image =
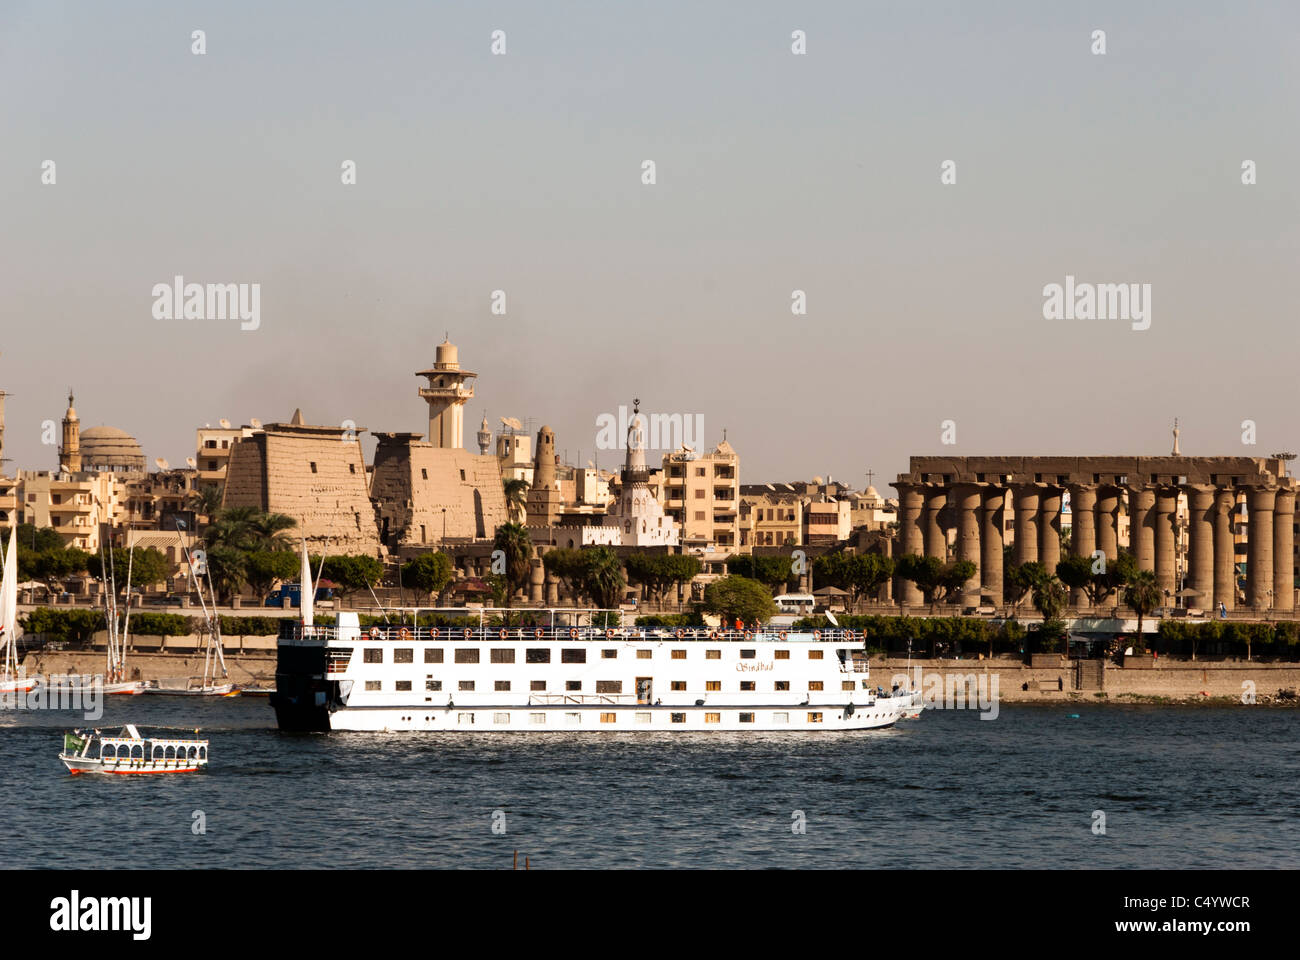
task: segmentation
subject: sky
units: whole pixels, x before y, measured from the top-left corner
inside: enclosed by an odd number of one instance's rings
[[[884,487],[916,455],[1166,455],[1177,416],[1183,454],[1263,456],[1300,447],[1294,416],[1300,229],[1300,6],[1293,3],[526,3],[71,3],[7,1],[0,8],[0,383],[7,393],[4,472],[56,466],[41,425],[61,419],[71,385],[84,428],[109,423],[138,437],[147,456],[183,463],[203,423],[287,420],[299,406],[308,422],[425,432],[428,410],[415,393],[445,333],[478,379],[465,415],[468,445],[483,414],[550,424],[570,462],[593,458],[599,417],[639,398],[645,411],[703,417],[705,448],[728,433],[746,484],[823,477]],[[153,288],[181,274],[187,282],[260,284],[258,329],[225,318],[156,318]],[[1044,286],[1076,282],[1151,284],[1150,328],[1121,319],[1044,319]],[[793,291],[805,292],[807,315],[791,313]],[[506,54],[491,53],[495,30],[505,31]],[[505,315],[492,314],[494,290],[505,291]],[[1244,420],[1254,421],[1256,445],[1242,444]],[[1256,183],[1242,184],[1242,162],[1254,162]],[[792,53],[794,30],[806,35],[806,54]],[[341,182],[344,162],[356,163],[356,183]],[[655,184],[642,183],[644,161],[655,161]],[[956,183],[941,183],[944,162],[954,162]]]

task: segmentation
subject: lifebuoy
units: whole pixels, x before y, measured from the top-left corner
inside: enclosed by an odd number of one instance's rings
[[[376,626],[371,628],[369,635],[371,638],[377,640],[381,638],[381,633],[380,629]]]
[[[578,639],[578,631],[576,627],[571,627],[569,633],[570,639]]]
[[[605,637],[608,639],[612,639],[614,636],[614,628],[607,628],[605,632]]]
[[[472,632],[470,628],[466,627],[463,632],[463,638],[468,641],[471,638]]]
[[[754,635],[752,631],[746,630],[743,637],[747,640],[752,640]]]
[[[536,639],[541,639],[543,636],[543,629],[539,627],[535,629],[535,635],[534,633]]]
[[[508,630],[504,627],[499,630],[499,638],[503,640],[508,638]]]
[[[717,630],[712,630],[710,633],[710,639],[714,640],[718,639],[719,634]]]
[[[844,631],[844,639],[851,641],[854,639],[854,631],[850,628],[846,628]]]
[[[683,628],[680,627],[676,629],[675,635],[678,639],[684,637],[685,633]]]
[[[404,626],[399,629],[399,638],[404,641],[410,640],[410,631]]]
[[[787,631],[783,630],[779,632],[779,640],[785,641],[788,635]]]
[[[822,634],[820,630],[814,630],[814,640],[820,641],[822,637]]]
[[[431,628],[431,637],[435,639],[439,637],[440,633],[439,628],[435,626]]]

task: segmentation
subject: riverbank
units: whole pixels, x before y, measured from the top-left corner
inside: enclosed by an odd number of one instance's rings
[[[199,653],[132,653],[128,659],[128,680],[151,680],[204,675],[204,655]],[[21,663],[27,675],[90,674],[103,674],[105,665],[103,652],[90,651],[30,652]],[[245,686],[273,686],[276,660],[273,651],[269,653],[225,653],[230,682]]]

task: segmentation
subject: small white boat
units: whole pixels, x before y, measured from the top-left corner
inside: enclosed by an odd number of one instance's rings
[[[233,683],[217,683],[204,682],[203,678],[193,677],[160,678],[156,684],[145,689],[143,693],[179,696],[229,696],[238,694]]]
[[[104,682],[102,677],[97,675],[77,675],[55,675],[45,678],[44,689],[47,694],[54,696],[96,693],[100,695],[137,695],[145,692],[148,683],[143,681]]]
[[[207,767],[209,740],[151,737],[143,737],[134,724],[127,724],[118,735],[106,735],[98,730],[76,730],[64,736],[64,748],[58,757],[73,775],[85,773],[121,774],[150,774],[195,772]]]

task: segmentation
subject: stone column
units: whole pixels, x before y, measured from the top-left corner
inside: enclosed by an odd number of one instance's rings
[[[1295,608],[1294,567],[1294,519],[1296,492],[1290,489],[1281,489],[1276,492],[1273,525],[1274,538],[1273,551],[1273,606],[1275,610],[1291,612]]]
[[[1071,484],[1069,487],[1071,511],[1071,551],[1073,555],[1091,559],[1096,547],[1096,521],[1097,487],[1091,484]],[[1071,590],[1071,604],[1076,607],[1085,609],[1091,606],[1086,590],[1076,588]]]
[[[545,596],[545,602],[547,606],[554,607],[559,605],[559,583],[557,578],[546,571],[544,584]]]
[[[1128,488],[1128,509],[1130,521],[1130,551],[1133,555],[1139,569],[1155,571],[1154,545],[1154,514],[1155,494],[1154,489],[1145,485],[1135,485]]]
[[[1060,559],[1060,522],[1062,503],[1062,488],[1049,486],[1042,490],[1040,496],[1040,514],[1038,526],[1038,558],[1049,574],[1054,574]]]
[[[1154,567],[1158,587],[1168,596],[1167,605],[1174,605],[1174,592],[1178,589],[1176,581],[1176,520],[1178,491],[1176,487],[1160,486],[1154,492],[1154,506],[1151,514],[1154,546]]]
[[[922,523],[924,500],[921,484],[901,481],[893,484],[899,492],[899,557],[907,555],[923,555],[924,550]],[[921,592],[914,583],[900,577],[896,579],[894,594],[901,605],[919,605],[924,601]]]
[[[1113,486],[1098,487],[1095,511],[1096,519],[1096,549],[1101,550],[1110,564],[1118,558],[1118,515],[1121,490]]]
[[[1235,560],[1235,549],[1232,527],[1232,517],[1236,502],[1236,491],[1229,488],[1218,488],[1215,493],[1213,511],[1214,533],[1213,541],[1214,561],[1214,579],[1213,602],[1216,611],[1221,603],[1229,612],[1235,608],[1237,575]]]
[[[1038,560],[1038,537],[1037,533],[1040,491],[1038,487],[1032,484],[1022,484],[1014,487],[1015,537],[1014,549],[1017,565]]]
[[[1006,493],[1003,487],[987,486],[981,490],[981,553],[980,564],[982,592],[991,597],[992,604],[997,607],[1003,603],[1004,589],[1004,512]]]
[[[540,558],[534,558],[531,562],[529,592],[529,602],[542,603],[544,591],[545,572]]]
[[[1185,489],[1188,500],[1189,526],[1189,545],[1187,586],[1199,593],[1195,605],[1209,612],[1214,605],[1214,557],[1215,491],[1213,487],[1205,485],[1188,485]]]
[[[924,490],[925,504],[923,521],[924,531],[924,555],[936,557],[943,561],[947,560],[947,536],[940,523],[940,514],[948,503],[948,488],[943,486],[930,486]]]
[[[1273,516],[1276,490],[1255,486],[1249,490],[1247,503],[1248,513],[1247,599],[1249,605],[1257,611],[1266,611],[1271,605],[1270,595],[1273,589]]]
[[[979,606],[981,579],[979,572],[981,562],[980,529],[981,485],[970,483],[958,483],[952,489],[956,513],[957,538],[956,543],[956,559],[970,561],[975,565],[977,573],[964,583],[961,593],[963,606]]]

